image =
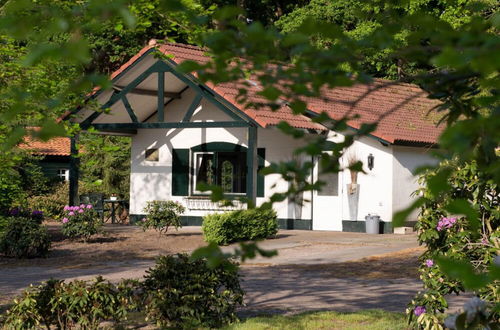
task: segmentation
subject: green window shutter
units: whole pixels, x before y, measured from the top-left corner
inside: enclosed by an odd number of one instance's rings
[[[188,196],[189,192],[189,149],[172,149],[172,156],[172,196]]]
[[[265,189],[265,176],[258,173],[257,178],[257,197],[264,197],[265,193],[264,191]],[[259,148],[257,149],[258,161],[258,171],[260,172],[261,169],[265,167],[265,148]]]

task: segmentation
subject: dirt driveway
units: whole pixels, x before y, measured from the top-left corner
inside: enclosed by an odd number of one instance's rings
[[[421,288],[415,271],[418,264],[417,257],[420,252],[414,235],[403,236],[393,235],[369,235],[357,233],[318,232],[306,231],[280,231],[277,238],[261,242],[260,246],[266,249],[278,249],[279,255],[271,259],[257,258],[243,265],[242,270],[244,277],[243,286],[247,293],[246,306],[242,312],[252,314],[266,312],[291,312],[322,309],[329,309],[351,311],[367,308],[381,308],[393,311],[402,311],[409,300]],[[99,275],[115,282],[123,278],[140,278],[152,266],[157,255],[191,251],[204,244],[199,227],[185,227],[162,238],[153,231],[143,232],[141,228],[126,226],[106,226],[107,235],[96,239],[90,243],[82,243],[65,240],[59,234],[58,225],[51,225],[50,229],[55,241],[50,256],[44,259],[20,260],[0,258],[0,304],[7,303],[25,287],[52,278],[67,279],[89,279]]]

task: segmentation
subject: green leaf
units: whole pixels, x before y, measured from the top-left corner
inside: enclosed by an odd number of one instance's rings
[[[490,282],[490,280],[486,274],[477,274],[474,269],[471,263],[465,260],[454,259],[442,256],[436,258],[438,264],[440,268],[445,274],[454,279],[462,282],[467,289],[474,290],[482,288]]]
[[[396,212],[393,217],[392,223],[393,227],[399,227],[404,226],[405,222],[407,218],[412,212],[420,207],[425,203],[426,199],[422,197],[420,197],[414,201],[410,206],[403,210]]]
[[[451,214],[458,214],[466,216],[472,231],[479,230],[480,224],[478,217],[478,212],[470,205],[469,201],[461,199],[454,199],[447,204],[444,208]]]

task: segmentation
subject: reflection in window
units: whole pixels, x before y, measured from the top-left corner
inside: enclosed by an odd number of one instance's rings
[[[215,183],[214,177],[213,160],[213,154],[197,154],[197,174],[196,172],[197,184],[202,182],[211,185]]]
[[[222,187],[224,193],[231,193],[244,194],[246,191],[246,152],[214,152],[212,153],[195,153],[195,164],[194,191],[199,192],[197,188],[198,184],[202,182],[206,183],[210,185],[215,184]]]
[[[233,172],[233,165],[230,161],[226,160],[222,162],[221,179],[221,186],[223,190],[223,192],[227,193],[228,192],[232,192],[233,188],[234,177]]]

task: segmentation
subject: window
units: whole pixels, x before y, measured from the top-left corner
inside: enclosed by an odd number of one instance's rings
[[[194,166],[193,189],[194,193],[201,193],[197,188],[200,183],[205,183],[209,185],[217,185],[221,187],[225,193],[243,194],[246,193],[246,152],[199,152],[194,154]]]
[[[155,148],[153,149],[146,149],[145,154],[145,160],[148,161],[152,161],[156,162],[159,161],[159,150]]]
[[[57,169],[56,174],[58,178],[62,181],[68,181],[69,179],[69,169]]]

